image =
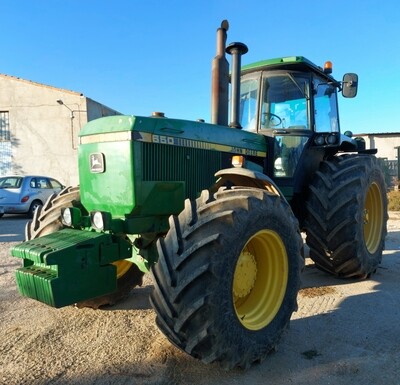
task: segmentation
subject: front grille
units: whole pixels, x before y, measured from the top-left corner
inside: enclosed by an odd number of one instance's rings
[[[221,169],[221,153],[217,151],[207,150],[169,145],[142,142],[142,169],[143,181],[185,181],[186,185],[186,198],[195,199],[203,189],[209,188],[215,181],[214,173]]]

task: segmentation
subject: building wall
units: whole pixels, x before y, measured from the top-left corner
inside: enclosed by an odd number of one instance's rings
[[[374,148],[378,149],[377,157],[382,158],[386,158],[389,160],[397,160],[397,147],[400,146],[400,133],[373,133],[369,134],[357,134],[353,136],[361,136],[365,140],[366,144],[366,148]]]
[[[13,174],[44,174],[55,178],[65,185],[78,185],[78,173],[77,154],[78,134],[81,128],[90,120],[103,116],[119,114],[118,112],[102,105],[78,93],[40,84],[5,75],[0,75],[0,117],[8,116],[9,138],[0,138],[0,175]],[[63,104],[59,104],[56,100],[62,100]]]
[[[397,187],[400,179],[400,171],[398,155],[398,147],[400,147],[400,133],[373,133],[369,134],[360,134],[354,136],[360,136],[366,141],[366,148],[376,148],[378,151],[376,156],[383,159],[383,168],[387,185],[390,187]]]

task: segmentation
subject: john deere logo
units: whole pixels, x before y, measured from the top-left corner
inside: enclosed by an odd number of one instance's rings
[[[105,171],[105,167],[104,154],[100,153],[93,153],[91,154],[90,155],[90,171],[93,173],[102,173]]]

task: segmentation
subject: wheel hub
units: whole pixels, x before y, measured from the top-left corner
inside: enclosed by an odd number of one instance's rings
[[[232,290],[233,304],[236,314],[242,326],[249,330],[260,330],[270,323],[274,318],[281,307],[286,291],[288,279],[288,258],[285,246],[279,234],[273,230],[263,229],[254,234],[248,241],[242,251],[236,263],[233,280]]]
[[[369,211],[366,209],[364,209],[364,216],[363,214],[364,220],[363,219],[364,225],[367,225],[369,222]]]
[[[237,298],[242,298],[249,294],[254,286],[256,280],[257,270],[257,266],[256,261],[254,257],[251,253],[247,251],[243,251],[240,255],[237,263],[234,277],[233,290],[234,296]]]
[[[364,236],[365,244],[367,248],[369,253],[375,253],[378,249],[381,243],[382,233],[382,229],[384,225],[384,208],[382,195],[383,195],[382,191],[376,183],[372,183],[367,191],[365,205],[363,214],[364,232]]]

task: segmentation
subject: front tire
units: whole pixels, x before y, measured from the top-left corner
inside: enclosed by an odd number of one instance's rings
[[[170,217],[170,230],[164,239],[158,241],[159,262],[152,267],[155,288],[151,296],[151,302],[157,314],[157,323],[162,332],[178,347],[206,363],[218,362],[228,369],[238,366],[245,368],[262,359],[276,346],[283,332],[289,324],[290,318],[297,305],[296,298],[300,283],[300,270],[302,266],[302,244],[297,222],[288,204],[281,197],[259,189],[243,188],[219,190],[213,197],[205,190],[196,202],[186,201],[184,211],[177,217]]]
[[[25,229],[25,236],[26,240],[34,239],[57,231],[64,227],[61,221],[61,209],[72,206],[79,207],[82,211],[84,209],[80,202],[80,196],[79,187],[68,187],[50,197],[44,205],[35,210],[32,221],[28,222]],[[118,302],[128,296],[133,287],[142,285],[142,280],[144,273],[140,271],[136,265],[129,261],[125,260],[121,260],[113,263],[117,269],[117,290],[113,293],[80,302],[75,305],[80,308],[87,307],[95,309],[105,305],[112,305]]]
[[[387,232],[386,223],[388,219],[386,189],[383,174],[376,158],[370,155],[343,155],[323,162],[310,187],[310,195],[307,205],[307,216],[306,221],[307,243],[310,248],[310,256],[319,268],[334,275],[345,278],[349,277],[364,278],[374,272],[381,261],[385,237]]]

